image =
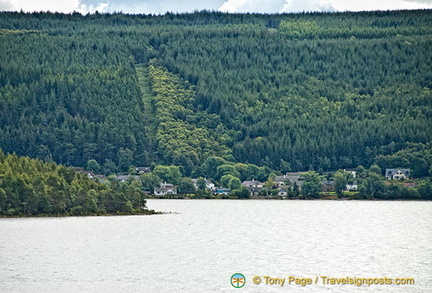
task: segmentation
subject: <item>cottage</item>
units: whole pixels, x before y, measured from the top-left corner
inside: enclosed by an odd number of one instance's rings
[[[263,183],[258,181],[253,180],[251,181],[245,181],[241,184],[247,188],[262,188],[264,184]]]
[[[100,182],[101,183],[107,183],[108,181],[107,177],[103,175],[97,174],[96,174],[93,179],[96,181]]]
[[[88,171],[81,167],[73,167],[76,172],[78,173],[87,175],[89,179],[90,178],[91,179],[95,177],[95,175],[92,171]]]
[[[140,179],[140,177],[139,176],[123,175],[120,175],[116,176],[116,179],[122,183],[127,182],[128,180],[132,180],[131,181]]]
[[[288,193],[286,189],[280,188],[278,190],[278,196],[285,197],[289,194]]]
[[[149,167],[136,167],[135,169],[138,174],[142,174],[151,172],[151,168]]]
[[[358,182],[356,181],[351,182],[353,183],[348,183],[346,186],[346,190],[349,191],[357,191],[358,189]]]
[[[323,181],[321,182],[322,184],[322,191],[325,192],[330,192],[334,191],[334,187],[335,183],[334,181]]]
[[[278,187],[282,187],[286,185],[285,182],[288,181],[291,183],[290,189],[293,190],[297,188],[296,190],[301,190],[301,187],[303,183],[300,176],[306,172],[287,172],[285,175],[281,176],[276,176],[275,180],[276,182],[276,186]]]
[[[160,184],[160,188],[155,188],[154,190],[154,194],[157,196],[172,195],[176,195],[177,193],[177,188],[175,185],[168,183],[165,182]]]
[[[245,181],[241,184],[248,189],[249,189],[253,196],[254,195],[258,195],[259,193],[262,189],[264,185],[264,183],[257,181],[254,180],[250,181]]]
[[[129,179],[129,175],[120,175],[116,176],[116,179],[119,181],[123,183],[127,181]]]
[[[344,171],[351,173],[352,177],[352,178],[356,178],[357,176],[357,171],[354,169],[344,169]]]
[[[285,185],[286,176],[284,175],[282,176],[276,176],[274,180],[275,184],[275,186],[279,188],[280,187],[286,186]]]
[[[163,188],[155,188],[154,190],[154,194],[158,196],[169,195],[176,195],[177,193],[177,189],[176,187],[172,188],[165,187]]]
[[[207,179],[205,179],[206,189],[213,191],[216,189],[215,184],[211,181]],[[198,184],[197,183],[198,179],[192,179],[192,180],[194,184],[196,189],[198,188]]]
[[[385,172],[386,179],[399,180],[408,179],[410,176],[410,169],[386,169],[386,174]]]

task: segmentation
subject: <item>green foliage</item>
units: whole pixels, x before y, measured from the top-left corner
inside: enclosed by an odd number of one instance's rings
[[[241,184],[241,180],[238,177],[231,174],[227,174],[222,176],[220,182],[223,187],[233,190],[240,190],[242,186]]]
[[[382,170],[381,169],[378,165],[375,164],[373,165],[369,168],[369,171],[372,173],[376,173],[374,174],[380,175],[382,174]]]
[[[417,189],[420,197],[424,199],[432,200],[432,181],[428,180],[427,181],[425,180],[419,185]]]
[[[308,198],[306,197],[318,198],[321,191],[322,185],[321,180],[322,182],[323,177],[314,171],[308,171],[307,173],[303,173],[300,178],[303,182],[300,193],[305,197]]]
[[[361,194],[366,198],[371,199],[377,197],[381,197],[384,192],[385,188],[383,177],[379,174],[374,171],[370,170],[367,175],[365,179],[364,178],[360,187],[360,194]]]
[[[167,183],[175,184],[179,184],[181,177],[182,179],[182,174],[179,167],[174,165],[168,166],[159,165],[154,168],[153,173],[157,176],[163,181]]]
[[[230,174],[226,174],[228,175],[223,175],[220,180],[221,187],[222,186],[226,188],[229,188],[230,182],[233,178],[237,178],[236,177]]]
[[[93,159],[92,159],[88,161],[86,166],[86,170],[92,171],[93,172],[97,174],[99,174],[101,172],[101,168],[97,161]]]
[[[342,195],[344,190],[346,190],[346,187],[349,182],[350,178],[352,178],[352,174],[343,170],[339,170],[333,175],[335,184],[334,187],[335,190],[338,195]]]
[[[189,83],[184,81],[161,66],[158,66],[156,60],[150,60],[149,73],[151,79],[152,89],[155,94],[152,101],[156,125],[156,138],[158,145],[158,150],[164,161],[170,162],[182,166],[186,174],[191,174],[193,170],[211,156],[229,154],[229,149],[218,143],[216,137],[211,135],[207,127],[199,127],[204,119],[215,119],[221,121],[216,115],[210,116],[203,113],[195,113],[190,106],[195,100],[195,93]]]
[[[232,163],[240,180],[255,179],[265,181],[271,169],[283,171],[309,169],[327,171],[376,163],[381,168],[408,166],[416,177],[427,176],[431,167],[432,113],[432,19],[430,10],[384,12],[262,15],[256,14],[228,14],[207,11],[190,14],[145,15],[101,14],[90,15],[49,13],[0,13],[0,148],[6,152],[74,166],[85,166],[89,160],[95,160],[105,175],[128,170],[129,166],[177,165],[185,176],[220,178],[224,173],[217,173],[218,166]]]
[[[162,180],[158,175],[152,172],[148,173],[146,173],[140,176],[140,182],[141,180],[143,190],[149,192],[153,192],[154,188],[159,187]]]
[[[272,191],[275,184],[274,177],[275,176],[269,176],[267,180],[264,184],[264,185],[266,192],[267,197]]]
[[[206,179],[205,179],[201,177],[197,179],[197,188],[199,191],[203,191],[206,190]]]
[[[14,154],[5,156],[0,149],[0,215],[15,216],[58,215],[83,215],[113,213],[140,213],[146,210],[144,194],[140,189],[112,184],[111,186],[98,183],[90,179],[84,174],[77,173],[71,168],[24,157],[19,157]]]
[[[216,169],[216,174],[215,179],[217,180],[221,178],[222,176],[227,175],[231,175],[235,177],[239,177],[239,174],[236,169],[234,165],[230,164],[225,164],[218,166]]]
[[[241,189],[236,189],[231,191],[230,196],[231,196],[235,198],[246,199],[250,197],[251,193],[248,188],[241,187]]]
[[[280,24],[279,29],[280,33],[288,36],[296,38],[301,37],[306,38],[310,38],[317,34],[319,31],[319,27],[317,23],[316,22],[306,21],[281,21]]]
[[[189,194],[193,194],[197,191],[196,190],[193,180],[192,182],[192,179],[184,177],[185,178],[181,178],[178,187],[179,187],[179,191],[180,193],[185,195]]]
[[[230,179],[228,186],[229,189],[234,190],[238,190],[242,188],[241,182],[239,178],[235,177],[234,177]]]
[[[391,144],[384,149],[388,152],[392,153],[388,155],[381,155],[377,156],[375,161],[377,165],[383,169],[388,168],[407,168],[412,170],[412,175],[417,178],[429,176],[429,170],[432,166],[432,148],[431,143],[424,144],[418,143],[420,144],[408,144],[400,150],[396,151],[397,147],[395,144]]]

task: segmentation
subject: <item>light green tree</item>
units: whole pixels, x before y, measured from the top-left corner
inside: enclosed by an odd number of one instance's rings
[[[188,194],[193,194],[197,191],[196,190],[193,180],[192,182],[192,179],[184,177],[185,178],[181,178],[178,186],[179,188],[180,193],[185,195]]]
[[[202,178],[204,177],[199,177],[197,180],[197,189],[201,191],[204,191],[206,188],[206,179]]]
[[[152,192],[154,188],[158,187],[162,181],[161,178],[154,173],[150,172],[152,173],[146,173],[140,176],[140,179],[142,183],[142,186],[143,190]]]
[[[344,192],[346,189],[346,187],[349,182],[349,180],[352,176],[352,174],[351,173],[340,169],[335,173],[333,178],[335,182],[335,183],[334,187],[336,192],[339,196],[343,194],[343,190]]]
[[[303,182],[300,193],[305,197],[309,197],[318,198],[320,194],[322,187],[322,182],[321,184],[322,179],[323,179],[321,175],[320,175],[314,171],[309,171],[306,173],[302,174],[300,178]]]
[[[153,171],[153,173],[160,177],[163,181],[174,184],[178,184],[182,176],[181,172],[179,167],[173,165],[169,166],[157,165]]]
[[[87,163],[86,169],[95,173],[99,173],[101,172],[101,168],[99,164],[96,160],[92,159],[90,159]]]
[[[230,179],[229,184],[229,189],[233,190],[237,190],[241,189],[242,186],[241,183],[240,179],[236,177],[234,177]]]

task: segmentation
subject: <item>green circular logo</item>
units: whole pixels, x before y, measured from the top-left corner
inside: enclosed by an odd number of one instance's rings
[[[246,279],[244,275],[239,273],[235,273],[237,274],[233,274],[230,281],[232,286],[235,288],[241,288],[245,285],[246,281]]]

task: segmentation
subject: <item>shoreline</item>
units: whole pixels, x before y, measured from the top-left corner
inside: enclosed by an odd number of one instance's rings
[[[82,215],[70,215],[66,214],[62,215],[50,215],[46,214],[36,215],[10,215],[12,216],[4,215],[0,215],[0,219],[24,218],[56,218],[77,217],[105,217],[126,216],[146,216],[164,214],[163,212],[160,212],[152,210],[148,210],[143,212],[125,213],[97,213]]]
[[[362,199],[340,198],[320,198],[298,199],[300,198],[292,199],[270,198],[257,198],[259,197],[251,198],[187,198],[148,198],[145,200],[186,200],[184,201],[199,200],[217,201],[221,200],[225,201],[234,200],[238,200],[247,201],[252,200],[257,201],[261,200],[266,201],[270,200],[289,201],[356,201],[387,202],[432,202],[432,200],[418,199]],[[178,214],[175,212],[164,212],[152,210],[147,210],[142,212],[124,213],[95,213],[83,215],[70,215],[66,214],[62,215],[50,215],[46,214],[36,215],[0,215],[0,219],[37,218],[55,218],[78,217],[104,217],[127,216],[149,216],[153,215],[174,214]]]
[[[180,197],[166,198],[158,197],[160,198],[153,197],[151,198],[146,198],[146,200],[247,200],[268,200],[291,201],[419,201],[432,202],[432,200],[422,199],[371,199],[349,198],[313,198],[303,199],[297,198],[293,199],[271,198],[256,198],[258,197],[252,198],[203,198],[205,197],[198,198],[194,198],[186,197],[182,198]]]

